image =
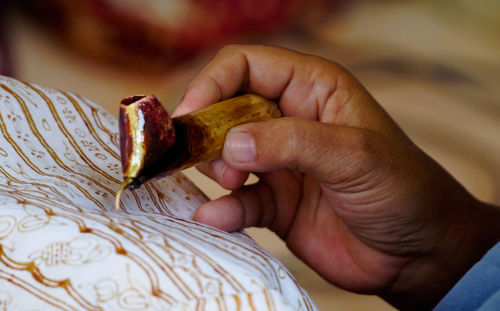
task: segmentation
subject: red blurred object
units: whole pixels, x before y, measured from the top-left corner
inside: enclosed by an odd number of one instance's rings
[[[2,28],[0,28],[0,75],[8,75],[10,71],[9,69],[8,71],[8,63],[7,50],[4,37],[5,36]]]
[[[8,7],[8,1],[0,1],[0,75],[11,75],[12,71],[10,58],[7,41],[7,29],[5,23],[5,17]]]
[[[73,46],[106,60],[153,65],[170,64],[189,58],[204,49],[220,45],[231,39],[259,35],[291,23],[300,18],[306,10],[321,3],[332,2],[325,0],[141,0],[23,0],[25,7],[44,22],[53,26],[57,33]]]

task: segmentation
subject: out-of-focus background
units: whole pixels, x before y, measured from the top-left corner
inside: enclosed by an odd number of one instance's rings
[[[43,85],[75,92],[91,99],[116,115],[120,99],[131,94],[156,94],[171,112],[176,106],[188,81],[214,54],[219,46],[229,42],[274,44],[325,57],[339,62],[354,73],[416,143],[435,158],[474,194],[483,200],[500,204],[500,60],[500,2],[496,0],[374,0],[370,1],[340,0],[264,0],[217,1],[203,0],[22,0],[0,2],[0,73]],[[250,229],[249,233],[262,245],[284,262],[310,294],[320,310],[392,310],[390,306],[377,297],[348,293],[327,283],[292,255],[280,240],[265,229]],[[185,172],[212,199],[227,192],[191,168]]]

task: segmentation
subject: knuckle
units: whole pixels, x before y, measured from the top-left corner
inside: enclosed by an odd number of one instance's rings
[[[299,152],[303,134],[302,128],[298,119],[289,117],[285,117],[280,124],[280,129],[275,130],[275,133],[283,133],[285,136],[280,145],[280,152],[279,150],[280,157],[283,162],[292,163],[296,161],[297,156],[297,152]],[[276,138],[280,139],[279,137]]]
[[[328,59],[326,59],[322,57],[314,55],[307,55],[310,64],[315,68],[317,68],[322,69],[325,73],[330,75],[333,73],[337,76],[341,75],[339,76],[349,75],[349,73],[343,66],[338,63]]]
[[[364,130],[356,130],[350,136],[350,148],[349,148],[353,162],[355,171],[360,173],[364,173],[374,168],[383,156],[383,151],[378,142],[377,135],[371,132]]]
[[[236,54],[240,52],[244,49],[243,45],[237,44],[229,44],[227,45],[226,45],[220,49],[219,54],[224,55],[229,55]]]

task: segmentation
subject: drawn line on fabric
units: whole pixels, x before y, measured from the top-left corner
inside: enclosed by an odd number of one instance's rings
[[[96,200],[83,188],[77,183],[71,180],[67,179],[63,177],[52,174],[47,174],[43,172],[35,165],[29,159],[22,150],[11,137],[6,128],[6,125],[1,114],[0,115],[0,130],[5,138],[11,145],[15,151],[26,164],[29,167],[35,172],[42,176],[51,177],[57,179],[61,179],[71,184],[77,188],[83,194],[89,199],[93,201],[96,205],[101,207],[102,209],[106,209],[100,202]]]
[[[0,261],[6,266],[12,269],[30,272],[33,278],[42,284],[48,287],[59,288],[63,288],[73,299],[75,301],[83,307],[88,309],[97,311],[102,309],[92,304],[83,297],[73,286],[71,280],[67,279],[61,280],[56,280],[46,277],[34,263],[33,261],[27,262],[18,262],[10,258],[3,250],[3,247],[0,243]]]
[[[67,172],[72,173],[87,179],[104,189],[112,195],[116,194],[113,190],[105,186],[90,176],[80,173],[75,171],[69,167],[58,157],[56,152],[52,149],[43,136],[41,135],[25,102],[18,94],[4,84],[2,87],[5,91],[9,93],[16,99],[24,114],[27,119],[28,124],[32,132],[40,143],[51,156],[53,160],[57,163],[57,165]],[[63,178],[62,176],[54,175],[67,182],[70,179]]]
[[[23,83],[28,87],[35,91],[46,103],[51,112],[54,119],[58,125],[63,134],[68,140],[76,152],[85,163],[96,172],[114,183],[121,184],[121,181],[110,175],[101,169],[92,161],[87,157],[86,153],[82,151],[79,145],[66,127],[64,123],[61,119],[57,110],[54,104],[50,98],[40,90],[34,86],[26,83]]]
[[[56,297],[52,296],[47,293],[36,287],[30,283],[20,278],[15,275],[1,269],[0,270],[0,279],[3,279],[12,284],[19,287],[35,296],[41,300],[49,304],[64,310],[71,310],[78,311],[78,309],[70,305],[66,302],[61,300]]]

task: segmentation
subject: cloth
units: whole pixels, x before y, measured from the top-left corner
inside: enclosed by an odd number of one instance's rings
[[[466,311],[471,310],[490,311],[496,311],[500,310],[500,243],[497,243],[481,260],[472,267],[452,289],[440,302],[434,309],[436,311],[457,310]]]
[[[228,233],[191,221],[196,208],[207,199],[182,173],[150,183],[135,191],[126,191],[122,197],[122,211],[114,211],[114,196],[122,180],[121,165],[118,152],[117,120],[92,102],[73,94],[37,86],[0,76],[0,310],[317,310],[313,303],[291,274],[278,260],[261,248],[243,232]]]

